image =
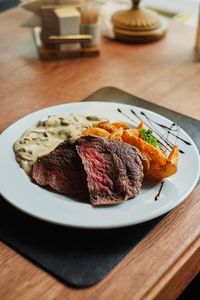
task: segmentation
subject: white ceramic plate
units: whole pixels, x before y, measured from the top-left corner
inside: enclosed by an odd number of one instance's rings
[[[200,162],[198,150],[192,140],[182,129],[178,130],[172,121],[148,110],[132,106],[114,103],[90,102],[59,105],[44,109],[33,113],[23,118],[16,122],[3,132],[0,138],[0,192],[7,201],[19,209],[26,213],[43,220],[61,225],[85,228],[110,228],[127,226],[143,222],[152,219],[165,213],[174,208],[186,198],[191,192],[195,186],[198,180],[200,172]],[[19,166],[15,159],[12,147],[14,143],[26,129],[30,128],[39,120],[53,114],[62,115],[75,114],[79,113],[87,115],[97,115],[101,117],[105,117],[124,122],[128,122],[130,124],[132,120],[138,124],[140,122],[131,110],[148,122],[146,117],[152,119],[151,123],[160,133],[166,137],[167,133],[165,129],[154,123],[156,123],[173,128],[171,132],[177,135],[179,131],[179,139],[169,133],[168,140],[172,143],[177,143],[179,147],[184,153],[180,153],[178,172],[173,176],[165,180],[160,194],[156,202],[155,198],[159,191],[162,183],[144,183],[140,193],[135,199],[131,199],[120,205],[109,207],[92,207],[92,205],[76,201],[68,197],[48,191],[32,183],[29,178]]]

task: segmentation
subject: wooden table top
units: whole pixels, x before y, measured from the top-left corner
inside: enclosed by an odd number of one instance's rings
[[[99,88],[106,86],[115,86],[135,95],[195,118],[200,120],[200,66],[194,53],[195,33],[193,28],[171,22],[169,31],[165,39],[156,43],[142,46],[134,46],[103,39],[101,47],[101,56],[94,58],[81,58],[72,60],[54,61],[41,61],[37,58],[37,54],[29,29],[19,27],[28,18],[28,13],[18,9],[13,9],[0,15],[0,113],[0,132],[19,118],[38,109],[57,104],[81,100]],[[2,243],[0,243],[0,299],[8,300],[15,299],[141,299],[175,299],[200,270],[200,184],[185,201],[165,217],[99,284],[85,289],[73,289],[61,283]]]

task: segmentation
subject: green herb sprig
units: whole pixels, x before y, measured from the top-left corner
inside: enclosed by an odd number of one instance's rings
[[[143,128],[139,130],[140,132],[140,137],[145,141],[155,147],[158,147],[158,143],[156,138],[152,136],[152,131],[151,129],[147,129]]]

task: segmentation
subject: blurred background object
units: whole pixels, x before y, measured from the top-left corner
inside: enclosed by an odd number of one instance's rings
[[[24,27],[32,28],[35,42],[38,49],[39,57],[43,59],[68,58],[86,56],[97,56],[100,52],[98,47],[100,42],[101,33],[100,22],[100,10],[103,0],[22,0],[20,7],[32,13],[22,25]]]
[[[57,9],[59,5],[60,9],[62,7],[73,5],[71,6],[77,6],[81,5],[82,1],[83,0],[21,0],[21,7],[36,14],[41,15],[41,8],[44,6],[54,8],[52,7],[57,7]]]
[[[144,43],[153,42],[158,40],[164,36],[167,30],[168,26],[166,20],[158,14],[152,10],[146,9],[140,7],[140,0],[132,0],[132,7],[127,10],[122,10],[117,12],[112,15],[113,30],[115,39],[125,42],[134,43]]]
[[[198,18],[198,8],[199,0],[143,0],[141,3],[141,7],[153,10],[157,12],[162,15],[174,20],[177,22],[186,24],[191,25],[196,27]],[[131,7],[131,0],[106,0],[102,8],[102,30],[104,35],[108,37],[113,38],[113,32],[112,28],[111,19],[112,15],[119,10],[128,9]]]
[[[183,23],[191,25],[196,26],[198,17],[198,6],[199,0],[147,0],[143,0],[142,6],[156,11],[163,15],[173,18],[177,21]],[[105,0],[106,4],[107,14],[105,15],[109,15],[111,10],[113,14],[117,9],[130,8],[131,5],[129,0]],[[0,12],[16,6],[20,3],[20,0],[0,0]],[[26,2],[30,2],[30,0],[25,0]]]
[[[196,49],[198,57],[200,58],[200,3],[199,5],[199,9],[198,22],[197,29],[196,44]]]
[[[181,23],[196,26],[198,17],[198,8],[199,0],[166,0],[168,1],[162,0],[144,0],[143,3],[144,6],[154,10],[160,13],[161,14],[173,19]]]
[[[98,45],[100,41],[101,33],[100,17],[101,7],[104,3],[106,1],[102,0],[84,0],[81,9],[81,18],[80,33],[83,34],[90,34],[92,37],[90,42],[89,43],[85,43],[84,46],[87,47]]]

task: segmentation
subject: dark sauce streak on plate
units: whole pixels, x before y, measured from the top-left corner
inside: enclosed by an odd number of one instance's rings
[[[175,125],[177,126],[177,130],[176,128],[175,131],[178,131],[178,135],[175,135],[171,132],[170,127],[167,127],[166,133],[168,134],[167,137],[165,137],[162,135],[160,133],[155,127],[152,123],[157,124],[159,126],[161,125],[157,123],[153,120],[147,117],[147,116],[144,112],[140,112],[142,116],[143,114],[149,123],[148,125],[145,121],[143,121],[145,125],[151,129],[157,134],[161,140],[160,140],[158,138],[158,142],[163,146],[170,152],[169,147],[172,150],[175,145],[169,141],[169,134],[174,135],[176,137],[176,141],[179,137],[180,129],[181,128],[174,123],[172,123],[173,127]],[[132,109],[131,111],[138,119],[142,120]],[[180,149],[179,148],[179,152],[182,154],[184,154],[184,151]],[[164,141],[165,144],[162,144],[164,143],[160,141]],[[164,128],[163,126],[162,128]],[[174,129],[172,130],[174,131]]]
[[[160,145],[160,148],[163,150],[168,150],[170,153],[173,148],[174,146],[175,145],[171,143],[164,135],[159,132],[157,128],[155,128],[155,127],[152,123],[148,121],[148,123],[145,122],[137,113],[132,110],[131,109],[131,113],[132,113],[141,121],[149,128],[156,133],[159,138],[159,139],[156,137],[157,140]],[[180,151],[181,153],[185,153],[181,150]]]
[[[154,199],[154,201],[157,201],[159,199],[164,183],[164,181],[162,181],[158,192]]]
[[[137,125],[135,121],[126,114],[123,112],[122,111],[122,110],[118,108],[117,111],[120,113],[128,119],[133,123],[135,123]]]
[[[179,137],[180,131],[180,126],[174,123],[172,123],[170,127],[164,125],[156,122],[148,117],[144,112],[140,112],[141,115],[145,116],[145,117],[149,123],[150,123],[152,127],[152,129],[148,124],[144,123],[157,133],[157,135],[163,139],[168,146],[172,149],[176,143],[172,144],[169,140],[169,135],[174,135],[172,136],[176,137],[176,142],[178,139],[184,142],[185,144],[190,145],[191,145],[188,141],[184,140],[183,139]],[[154,123],[162,128],[166,129],[167,137],[165,138],[159,134],[160,133],[156,130],[155,129],[154,125],[151,124]],[[183,150],[179,149],[179,153],[184,154],[185,152]],[[177,132],[179,133],[175,134],[171,131]],[[176,126],[176,129],[173,129],[174,126]],[[159,139],[158,141],[160,142]]]
[[[151,124],[146,123],[137,113],[132,110],[134,109],[131,109],[131,113],[135,116],[149,128],[157,134],[160,139],[160,140],[157,139],[160,144],[170,152],[174,145],[168,140],[164,137],[163,136],[155,127]]]
[[[191,145],[191,143],[179,137],[179,127],[178,125],[176,129],[173,129],[174,125],[175,126],[177,125],[174,123],[172,123],[170,127],[164,125],[156,122],[148,117],[144,112],[141,112],[141,115],[145,116],[145,118],[149,121],[154,122],[152,123],[156,124],[161,127],[167,130],[167,132],[168,132],[175,137],[183,142],[188,145]],[[173,131],[176,132],[178,132],[178,135],[174,134]]]
[[[149,118],[148,118],[144,112],[139,112],[143,115],[144,115],[148,122],[148,123],[143,120],[133,109],[131,109],[131,113],[138,119],[142,122],[149,128],[156,133],[159,138],[159,140],[156,136],[156,138],[161,147],[161,149],[165,150],[166,148],[170,153],[174,146],[174,144],[169,141],[168,136],[167,137],[167,138],[162,135],[152,123],[153,123],[163,128],[165,128],[168,135],[171,134],[171,131],[176,131],[180,132],[181,131],[177,129],[173,130],[175,129],[169,129],[171,128],[161,124],[155,122]],[[120,109],[118,107],[117,111],[127,118],[133,123],[137,123],[135,121]],[[183,154],[184,154],[184,151],[180,149],[179,148],[179,152]],[[172,123],[173,127],[176,126],[179,128],[175,123]],[[176,139],[178,139],[178,135],[175,135]],[[168,128],[166,129],[165,127],[166,127]],[[163,126],[160,126],[161,125]]]
[[[164,143],[162,142],[161,141],[157,139],[160,145],[164,147],[164,149],[166,149],[170,152],[172,148],[172,147],[169,143],[169,147],[171,148],[169,148],[165,145],[168,143],[166,143],[165,139],[163,139],[163,137],[161,138],[165,141],[166,144],[162,144]],[[131,110],[132,114],[138,118],[141,122],[144,122],[144,123],[148,128],[152,129],[148,124],[143,121],[133,110]],[[132,118],[129,117],[126,113],[122,112],[122,110],[118,108],[119,109],[117,109],[119,113],[120,113],[124,116],[130,120],[135,123]],[[158,134],[159,136],[159,133]]]
[[[168,139],[170,134],[172,134],[172,130],[173,131],[177,132],[178,128],[178,126],[174,123],[172,123],[170,127],[164,126],[168,128],[166,128],[167,130],[166,129],[167,133],[166,139]],[[161,126],[160,125],[160,124],[156,122],[154,122],[154,123],[163,128],[165,127]],[[175,125],[176,127],[174,130]]]

